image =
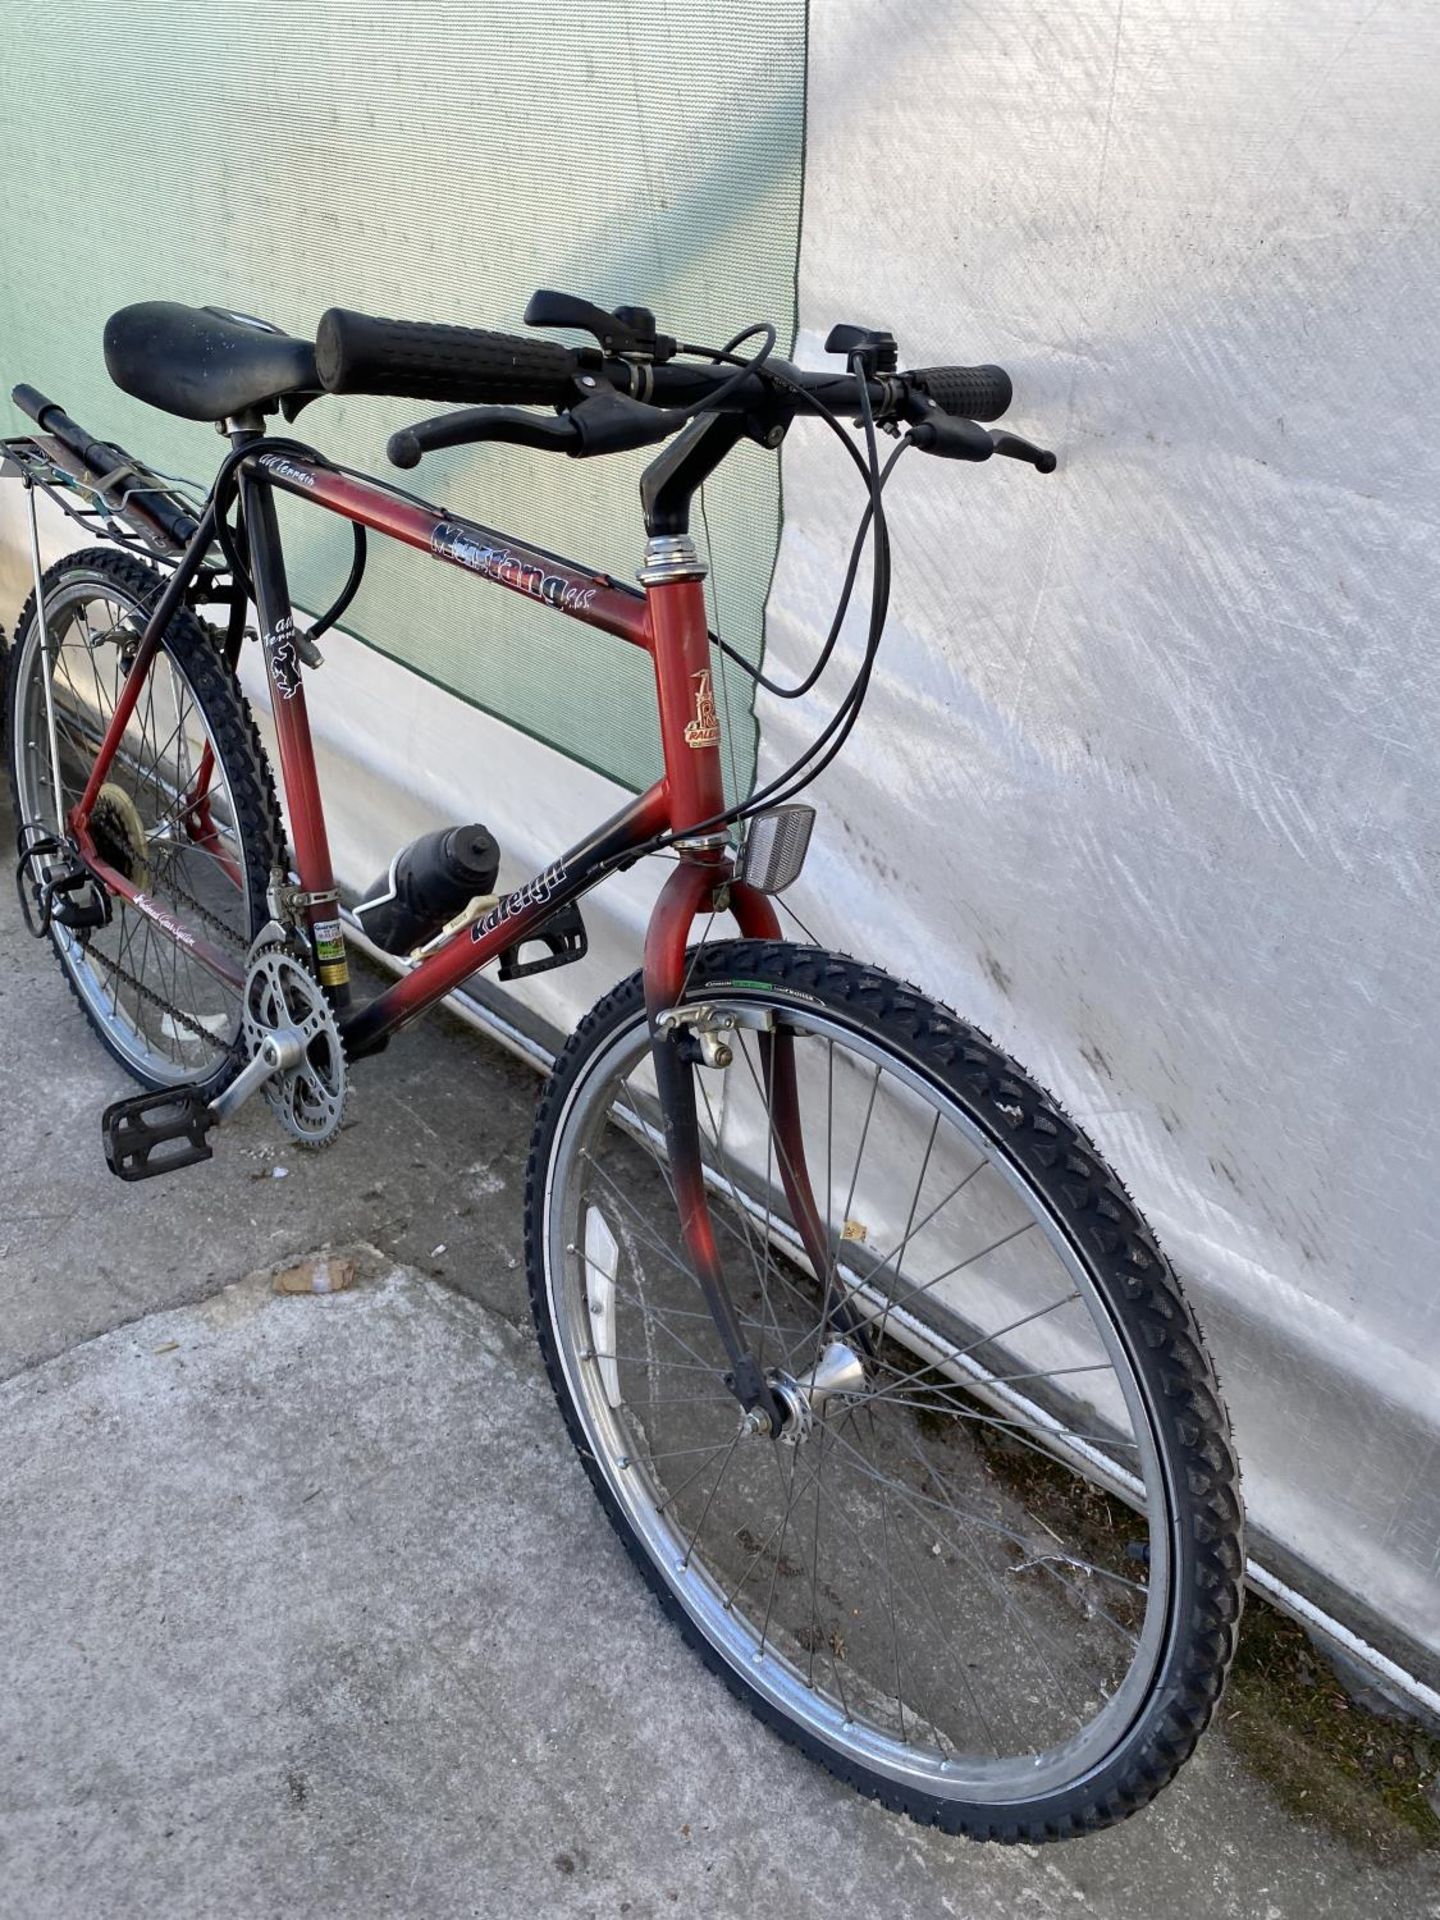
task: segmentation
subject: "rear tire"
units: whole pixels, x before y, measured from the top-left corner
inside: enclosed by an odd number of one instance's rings
[[[724,1358],[694,1281],[660,1242],[670,1210],[662,1131],[643,1083],[648,1038],[641,976],[623,982],[587,1015],[560,1055],[540,1107],[526,1183],[527,1266],[540,1348],[569,1431],[606,1513],[664,1610],[703,1659],[760,1718],[864,1794],[946,1831],[1009,1842],[1059,1839],[1108,1826],[1147,1804],[1184,1763],[1214,1711],[1234,1649],[1244,1573],[1238,1473],[1216,1378],[1175,1276],[1122,1188],[1080,1132],[1017,1066],[946,1009],[871,968],[808,948],[748,940],[696,949],[684,998],[790,1026],[814,1096],[829,1072],[826,1141],[861,1141],[849,1174],[850,1148],[805,1146],[835,1255],[823,1295],[796,1249],[773,1178],[758,1176],[765,1125],[744,1131],[746,1018],[724,1075],[696,1073],[725,1113],[706,1140],[711,1202],[734,1296],[763,1362],[783,1352],[792,1388],[839,1333],[864,1363],[865,1389],[821,1405],[797,1445],[733,1438],[740,1411],[723,1387]],[[1101,1364],[1025,1372],[1023,1351],[1054,1306],[956,1348],[938,1344],[951,1312],[931,1280],[915,1285],[923,1234],[914,1222],[932,1158],[928,1147],[898,1256],[872,1257],[877,1221],[906,1216],[891,1164],[909,1126],[922,1138],[926,1104],[982,1155],[969,1190],[990,1231],[1022,1194],[1041,1229],[1026,1262],[1057,1261],[1091,1315],[1122,1395],[1059,1376],[1102,1373]],[[1142,1472],[1138,1513],[1091,1482],[1118,1462]],[[836,1125],[833,1101],[843,1083],[870,1090],[862,1130]],[[963,1259],[966,1314],[1003,1258],[987,1248],[987,1266]],[[884,1074],[876,1183],[860,1178]],[[814,1487],[808,1627],[804,1607],[809,1527],[790,1518]],[[1081,1428],[1051,1419],[1062,1393],[1089,1402]],[[1133,1441],[1107,1423],[1114,1406],[1131,1410]],[[834,1520],[821,1504],[828,1438]],[[1075,1689],[1071,1673],[1093,1658],[1098,1679]],[[952,1475],[965,1497],[958,1508],[939,1499]],[[972,1745],[952,1737],[974,1703]],[[1149,1523],[1143,1554],[1124,1538]],[[941,1633],[921,1646],[929,1615]]]
[[[266,919],[266,890],[284,837],[274,790],[254,720],[207,627],[183,607],[168,625],[107,787],[102,828],[112,857],[162,905],[241,961]],[[62,814],[80,798],[123,671],[123,662],[164,584],[159,571],[127,553],[102,547],[66,556],[43,574],[47,626],[56,661],[57,728],[61,742],[62,805],[56,805],[45,724],[43,658],[33,592],[24,606],[6,662],[4,716],[6,755],[17,819],[63,835]],[[49,937],[67,981],[104,1046],[142,1086],[153,1089],[191,1084],[220,1088],[238,1066],[240,996],[187,960],[157,927],[114,894],[110,926],[78,936],[53,923]],[[178,784],[194,773],[207,744],[214,758],[202,833],[175,813]]]

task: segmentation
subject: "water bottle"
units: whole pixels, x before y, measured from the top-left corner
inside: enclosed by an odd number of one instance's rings
[[[492,893],[499,870],[500,850],[494,836],[481,824],[447,828],[424,835],[401,850],[353,909],[365,935],[385,952],[406,955],[430,940],[475,897]]]

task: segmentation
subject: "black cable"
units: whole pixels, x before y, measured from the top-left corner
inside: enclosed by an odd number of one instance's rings
[[[873,514],[873,505],[868,501],[857,530],[835,614],[829,632],[812,669],[803,680],[788,689],[773,681],[718,634],[714,637],[720,650],[765,691],[782,700],[792,700],[802,697],[814,687],[828,665],[848,611],[858,567]],[[901,441],[893,451],[880,476],[880,488],[884,487],[908,441]]]
[[[870,495],[866,518],[857,540],[863,540],[863,527],[873,524],[872,595],[870,621],[861,663],[854,680],[828,724],[791,766],[769,783],[726,810],[682,830],[659,836],[638,852],[655,851],[691,836],[720,830],[760,810],[762,806],[783,804],[805,789],[829,766],[845,743],[864,702],[887,615],[890,587],[890,547],[882,496],[883,484],[904,446],[897,448],[882,472],[867,382],[861,377],[859,387],[868,461],[860,456],[829,409],[820,404],[865,475]],[[853,587],[853,567],[846,576]],[[772,369],[770,378],[781,378]]]
[[[806,410],[817,414],[827,422],[868,484],[869,476],[863,459],[851,440],[842,422],[826,402],[774,366],[766,366],[766,379],[786,388],[804,402]],[[750,363],[741,361],[730,351],[730,347],[719,349],[682,345],[678,351],[719,361],[728,360],[749,370]],[[758,329],[753,326],[735,337],[737,343]],[[705,404],[708,408],[713,402],[707,399]]]
[[[677,351],[702,355],[718,362],[723,360],[732,362],[740,371],[710,394],[682,409],[667,409],[690,419],[702,412],[712,411],[750,375],[765,366],[777,342],[777,333],[773,324],[764,321],[754,323],[737,334],[719,351],[681,346]],[[738,358],[733,349],[758,333],[766,334],[765,345],[749,360]]]
[[[259,452],[285,452],[303,456],[323,468],[368,479],[355,470],[344,468],[299,441],[267,436],[262,440],[232,450],[221,464],[211,488],[211,498],[216,502],[216,535],[229,567],[245,598],[253,602],[255,595],[239,525],[241,516],[238,504],[238,472],[245,459]],[[357,521],[352,522],[352,563],[345,582],[333,603],[304,633],[312,641],[332,628],[351,604],[363,580],[368,558],[366,529]],[[232,503],[236,508],[236,526],[232,526],[229,519]],[[416,501],[429,510],[428,503]]]
[[[876,535],[872,579],[871,621],[863,660],[854,682],[831,721],[797,765],[803,767],[834,731],[835,737],[817,763],[808,767],[782,791],[776,791],[789,776],[783,776],[749,801],[752,808],[761,797],[773,805],[784,805],[816,780],[841,752],[864,703],[888,612],[891,576],[889,539],[881,496],[883,481],[867,382],[860,382],[862,420],[866,436],[871,484],[871,499]],[[887,463],[886,474],[903,448],[903,442]]]
[[[368,556],[366,529],[358,520],[352,524],[352,561],[350,570],[342,589],[325,613],[306,630],[305,637],[312,642],[335,626],[350,606],[364,578]]]
[[[793,688],[786,689],[770,679],[717,633],[716,641],[721,651],[755,682],[778,699],[798,699],[811,690],[827,667],[848,610],[865,538],[874,509],[873,497],[858,528],[832,626],[811,673]],[[772,366],[766,376],[774,383],[784,386],[805,401],[807,409],[818,413],[837,435],[869,486],[872,473],[855,448],[841,421],[823,400]],[[734,347],[759,329],[758,324],[742,331],[721,349],[682,344],[678,351],[749,367],[732,353]],[[879,486],[882,490],[908,441],[901,441],[888,461],[880,477]],[[864,393],[865,412],[869,412],[868,389]]]

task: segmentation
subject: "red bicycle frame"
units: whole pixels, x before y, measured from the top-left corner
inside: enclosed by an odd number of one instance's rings
[[[657,1021],[684,996],[687,941],[697,913],[726,909],[749,937],[777,939],[782,929],[767,897],[734,878],[724,833],[705,830],[725,811],[720,743],[700,564],[685,529],[690,490],[736,440],[737,426],[711,421],[714,445],[701,451],[697,437],[668,468],[663,457],[647,475],[647,524],[651,530],[643,592],[475,523],[336,470],[311,450],[248,430],[236,432],[237,478],[298,882],[290,901],[309,930],[319,976],[335,1007],[349,1058],[363,1057],[489,962],[541,932],[547,920],[661,835],[675,835],[680,857],[655,902],[644,942],[644,977],[657,1082],[684,1242],[732,1363],[734,1392],[744,1408],[762,1408],[778,1432],[783,1416],[748,1349],[725,1283],[709,1211],[691,1056]],[[660,779],[557,860],[504,896],[480,920],[446,937],[374,1000],[353,1008],[301,666],[274,500],[275,487],[648,652],[654,671],[664,770]],[[181,945],[196,963],[242,992],[244,968],[102,859],[90,831],[90,814],[125,733],[166,624],[196,580],[217,532],[218,489],[146,623],[85,789],[67,824],[82,858],[97,878]],[[830,1256],[805,1165],[791,1036],[780,1028],[760,1036],[779,1170],[800,1236],[818,1277],[828,1273]],[[182,799],[181,820],[197,840],[212,839],[206,757]],[[238,638],[245,583],[236,580],[232,633]]]
[[[466,519],[401,498],[381,487],[337,472],[306,451],[257,451],[239,472],[254,587],[300,896],[329,991],[343,1009],[342,1028],[351,1058],[376,1050],[395,1032],[505,950],[524,941],[557,909],[577,899],[629,853],[663,833],[684,833],[724,810],[723,781],[701,573],[647,582],[644,593]],[[653,662],[664,768],[661,778],[583,841],[505,897],[478,923],[454,934],[373,1001],[350,1011],[343,949],[334,958],[335,885],[273,496],[275,487],[468,572],[645,650]],[[99,879],[186,948],[190,958],[238,990],[244,979],[233,958],[174,917],[101,857],[89,832],[89,816],[129,722],[161,633],[214,535],[208,515],[147,624],[81,800],[67,822],[83,858]],[[656,907],[646,948],[647,979],[667,1005],[678,997],[689,926],[723,888],[744,932],[776,938],[779,924],[766,898],[733,881],[723,845],[686,848]],[[186,809],[204,828],[208,802],[198,774]]]

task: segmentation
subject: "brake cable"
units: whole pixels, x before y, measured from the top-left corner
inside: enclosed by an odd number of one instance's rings
[[[848,609],[875,504],[872,496],[858,526],[832,624],[811,671],[793,687],[783,687],[717,633],[715,637],[719,650],[755,683],[773,696],[786,701],[800,698],[812,690],[829,664]],[[870,473],[838,417],[827,404],[776,369],[768,368],[767,377],[805,400],[808,408],[823,417],[857,465],[869,488]],[[763,327],[761,322],[739,332],[720,350],[682,344],[678,350],[717,361],[730,360],[745,368],[760,364],[761,355],[752,362],[740,362],[732,349]],[[882,491],[907,441],[899,444],[880,475],[879,486]]]
[[[827,725],[794,762],[766,786],[753,790],[745,799],[700,823],[658,837],[639,852],[657,851],[679,840],[733,825],[770,805],[784,804],[808,787],[834,760],[851,732],[865,698],[888,611],[890,584],[890,545],[882,497],[883,487],[907,443],[902,441],[881,469],[873,414],[863,370],[859,388],[868,459],[861,457],[830,408],[772,369],[768,377],[793,389],[827,419],[866,479],[870,498],[855,539],[838,610],[816,677],[828,660],[848,608],[864,540],[873,522],[873,547],[871,612],[862,660],[850,686]],[[758,670],[726,646],[725,651],[754,678],[765,684]]]
[[[242,550],[237,507],[237,525],[230,524],[229,513],[238,493],[238,471],[246,459],[257,453],[293,453],[336,471],[346,472],[302,442],[267,435],[263,440],[231,450],[221,465],[211,491],[216,511],[216,536],[232,574],[248,601],[254,603],[255,593],[246,557]],[[347,610],[363,582],[368,556],[367,530],[357,521],[352,522],[352,560],[348,575],[338,595],[324,613],[299,636],[310,643],[331,629]]]

